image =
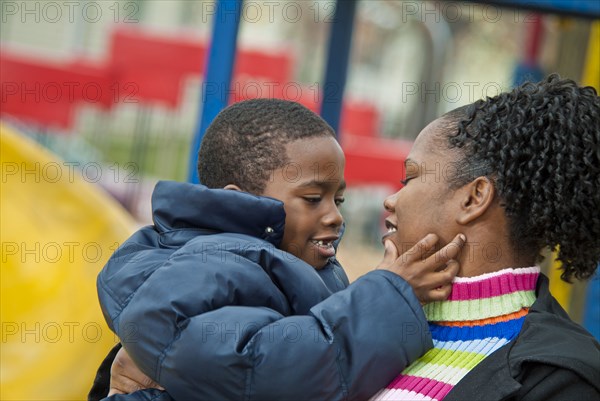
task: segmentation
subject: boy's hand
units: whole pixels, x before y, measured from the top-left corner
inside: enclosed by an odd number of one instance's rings
[[[165,390],[159,384],[155,382],[147,376],[137,367],[123,347],[118,352],[111,367],[110,389],[108,395],[109,396],[116,394],[129,394],[143,389],[154,388],[161,390]]]
[[[451,242],[437,252],[431,254],[432,249],[439,239],[436,234],[429,234],[401,256],[394,243],[390,240],[385,240],[384,244],[385,248],[384,258],[377,268],[394,272],[399,275],[410,284],[422,305],[430,302],[444,300],[449,297],[451,290],[451,284],[460,267],[456,259],[466,241],[466,237],[462,234],[457,235]]]

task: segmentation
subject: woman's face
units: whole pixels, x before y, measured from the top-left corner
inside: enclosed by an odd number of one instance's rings
[[[454,191],[449,189],[447,179],[453,172],[455,150],[448,149],[445,145],[443,137],[439,136],[442,128],[442,120],[438,119],[429,124],[418,136],[405,162],[405,183],[402,189],[384,200],[384,208],[392,214],[385,220],[388,232],[384,237],[392,240],[400,253],[404,253],[427,234],[433,233],[439,236],[438,248],[446,244],[458,233],[454,216],[458,206]]]

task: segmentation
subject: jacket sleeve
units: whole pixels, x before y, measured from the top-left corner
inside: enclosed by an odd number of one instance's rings
[[[204,400],[242,399],[247,400],[364,400],[386,385],[408,364],[428,350],[432,344],[423,311],[410,286],[397,275],[386,271],[370,272],[345,289],[308,308],[302,305],[302,300],[290,299],[289,314],[272,289],[265,288],[265,280],[256,281],[256,269],[232,264],[223,272],[216,270],[209,275],[215,283],[196,283],[194,274],[209,266],[219,265],[218,261],[195,267],[175,259],[159,267],[148,267],[149,273],[137,265],[136,272],[115,272],[106,268],[99,277],[98,286],[101,304],[109,324],[140,369],[164,387],[175,400],[193,399]],[[315,299],[307,285],[303,290],[307,296],[298,298]],[[127,284],[133,278],[145,277],[143,283]],[[126,277],[125,282],[113,278]]]
[[[127,394],[116,394],[109,397],[103,398],[102,401],[173,401],[172,397],[165,391],[154,389],[146,389]]]

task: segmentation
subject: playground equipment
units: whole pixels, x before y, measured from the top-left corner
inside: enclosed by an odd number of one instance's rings
[[[134,229],[134,221],[113,200],[92,184],[98,174],[115,174],[113,170],[94,162],[84,169],[72,162],[60,160],[40,145],[6,125],[2,125],[2,312],[1,399],[83,399],[100,362],[116,340],[105,324],[96,300],[95,278],[101,267],[118,246]],[[171,108],[179,107],[183,79],[192,74],[202,74],[206,47],[201,41],[161,36],[137,29],[121,29],[114,31],[108,59],[99,64],[80,60],[59,63],[3,50],[1,59],[3,91],[2,113],[10,119],[65,133],[73,130],[79,106],[85,104],[106,112],[125,99],[134,100],[147,109],[158,104]],[[344,147],[349,158],[348,177],[351,184],[370,183],[375,179],[397,185],[402,175],[402,162],[410,147],[408,143],[377,138],[379,115],[373,105],[348,101],[343,104],[345,117],[341,120]],[[293,60],[288,53],[268,54],[255,51],[240,52],[234,73],[238,82],[261,79],[284,84],[291,81]],[[310,95],[297,99],[313,110],[318,111],[318,102]],[[228,100],[242,100],[248,93],[233,90]],[[266,63],[277,68],[260,69]],[[127,87],[127,82],[134,82],[136,87]]]
[[[116,341],[105,325],[96,301],[95,277],[104,262],[135,227],[131,218],[116,204],[87,181],[85,174],[6,126],[1,126],[2,146],[2,339],[0,399],[83,399],[89,387],[94,371],[110,346]],[[243,99],[244,93],[229,92],[232,83],[258,77],[284,83],[291,80],[291,55],[270,55],[239,51],[236,58],[236,26],[214,24],[214,39],[209,47],[198,41],[164,37],[134,29],[116,30],[108,59],[99,65],[82,62],[59,64],[3,52],[1,57],[3,85],[2,113],[50,127],[68,130],[73,127],[74,107],[89,100],[107,111],[120,99],[131,96],[147,107],[159,102],[171,108],[177,107],[181,98],[181,80],[188,75],[204,75],[202,120],[191,155],[191,172],[195,170],[195,157],[203,131],[215,115],[233,99]],[[379,116],[372,106],[342,101],[356,0],[338,2],[324,83],[323,99],[301,98],[300,102],[323,115],[341,135],[340,140],[347,156],[347,179],[350,184],[381,183],[397,186],[402,174],[402,164],[411,144],[377,138]],[[37,83],[43,88],[41,101],[32,104],[22,100],[22,92],[15,82],[30,88]],[[546,11],[544,4],[560,4],[572,13],[600,17],[598,5],[589,12],[573,11],[570,7],[581,2],[567,1],[538,1],[539,11]],[[595,54],[585,75],[598,86],[598,43],[595,39]],[[242,4],[241,0],[219,0],[218,6],[225,4],[231,9]],[[567,304],[570,294],[556,286],[553,290]],[[60,89],[71,95],[53,101],[57,82]],[[597,304],[597,294],[588,300],[590,307]],[[266,64],[278,67],[271,69],[257,68]],[[236,18],[224,18],[223,21],[236,22]],[[135,82],[137,87],[127,86],[127,82]],[[211,71],[221,72],[216,79]],[[96,88],[101,88],[97,99]]]
[[[120,27],[112,33],[109,55],[106,60],[96,64],[80,60],[66,63],[50,63],[46,60],[3,51],[0,59],[4,92],[2,113],[41,126],[69,131],[73,128],[77,107],[85,103],[106,112],[120,103],[136,103],[140,125],[136,127],[135,138],[139,141],[130,160],[142,159],[138,153],[142,152],[148,133],[142,129],[148,126],[147,119],[154,107],[161,106],[174,110],[180,107],[184,79],[191,77],[203,77],[202,92],[204,98],[202,115],[206,117],[212,114],[211,103],[217,111],[229,103],[255,97],[271,96],[289,99],[295,92],[299,96],[291,97],[317,113],[322,103],[329,108],[340,92],[330,88],[340,88],[342,83],[336,75],[336,81],[324,85],[325,99],[319,99],[319,90],[306,87],[293,81],[293,55],[287,52],[270,53],[244,50],[237,51],[235,67],[230,65],[234,84],[224,84],[217,79],[209,79],[211,65],[204,68],[208,56],[207,45],[199,39],[160,35],[137,28]],[[351,185],[370,184],[383,184],[397,189],[402,176],[403,162],[410,148],[410,142],[379,138],[380,116],[374,105],[347,99],[342,103],[340,97],[339,110],[335,110],[340,141],[347,157],[346,181]],[[196,151],[192,151],[190,177],[196,174]],[[221,45],[215,42],[211,49],[221,49]],[[208,119],[200,124],[207,124],[213,119]],[[223,73],[223,69],[219,66],[216,71]],[[199,141],[192,148],[199,146]]]
[[[0,357],[2,375],[0,379],[0,400],[84,400],[96,369],[111,347],[117,340],[106,325],[98,304],[95,285],[97,274],[112,253],[135,229],[134,221],[113,199],[85,179],[98,171],[81,171],[54,156],[39,145],[5,125],[0,125],[2,170],[1,213],[2,262],[1,277],[2,350]]]

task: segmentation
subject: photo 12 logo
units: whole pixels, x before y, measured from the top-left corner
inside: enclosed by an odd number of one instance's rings
[[[97,343],[103,336],[108,334],[100,323],[93,321],[83,323],[71,321],[58,322],[54,321],[40,322],[27,322],[23,321],[19,322],[3,321],[1,324],[1,335],[3,344],[15,341],[25,343],[54,343],[63,342],[74,343],[78,342]]]
[[[126,2],[94,1],[65,1],[61,2],[49,1],[3,1],[0,10],[2,15],[1,19],[2,23],[18,22],[23,23],[75,23],[79,22],[92,23],[104,22],[125,23],[138,23],[139,7],[138,3],[133,1]]]
[[[97,162],[77,162],[65,161],[61,163],[57,162],[50,162],[44,163],[36,162],[22,163],[12,162],[1,162],[1,181],[3,185],[9,182],[30,183],[58,183],[59,181],[73,183],[77,180],[81,180],[91,183],[107,182],[131,184],[138,183],[139,166],[133,162],[129,162],[122,164],[116,162],[109,165],[104,165]]]
[[[218,14],[216,2],[206,1],[201,2],[201,23],[211,23],[218,17],[218,22],[224,23],[234,18],[243,23],[253,23],[264,22],[273,23],[277,22],[296,23],[310,19],[316,23],[329,23],[334,22],[336,4],[335,0],[325,1],[252,1],[247,0],[239,3],[223,3],[222,8]]]
[[[496,96],[503,92],[503,86],[496,82],[479,83],[481,82],[425,82],[403,82],[401,90],[402,102],[405,103],[416,100],[422,103],[429,101],[433,101],[438,104],[442,100],[449,103],[471,103],[479,99]]]

